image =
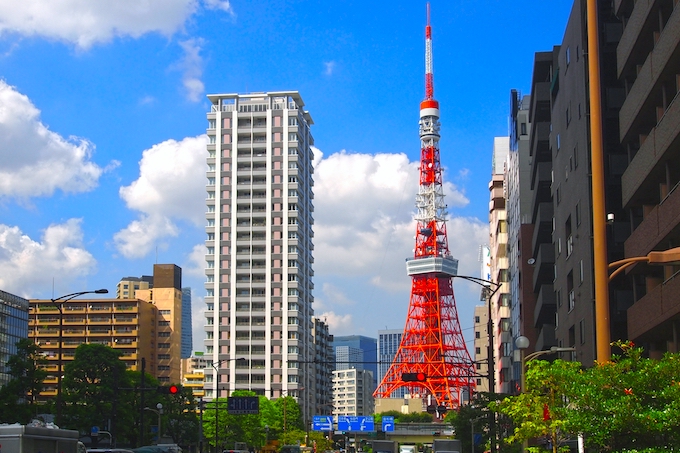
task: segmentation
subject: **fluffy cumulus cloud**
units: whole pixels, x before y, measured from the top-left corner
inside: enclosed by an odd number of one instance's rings
[[[138,258],[146,255],[166,236],[176,236],[179,232],[176,221],[186,221],[198,226],[205,223],[206,173],[205,157],[207,138],[203,136],[185,138],[181,141],[167,140],[144,151],[140,165],[140,177],[129,185],[120,188],[120,195],[128,208],[140,212],[139,218],[114,235],[114,242],[119,252],[129,258]]]
[[[367,333],[374,336],[376,328],[403,328],[411,281],[406,274],[405,259],[413,256],[415,225],[415,195],[418,189],[418,163],[409,161],[405,154],[378,154],[374,155],[340,152],[325,157],[319,150],[315,150],[315,265],[315,315],[326,319],[334,334]],[[466,205],[468,200],[456,186],[447,182],[444,186],[446,201],[452,213],[447,224],[450,252],[460,261],[459,272],[466,275],[479,275],[478,251],[480,245],[488,242],[488,225],[477,219],[455,216],[455,208]],[[360,316],[360,312],[380,313],[381,326],[375,326],[375,318]]]
[[[83,234],[81,228],[81,219],[71,219],[64,223],[50,225],[44,232],[40,242],[32,239],[17,227],[0,224],[0,289],[26,297],[35,297],[35,293],[48,291],[51,286],[54,278],[58,278],[60,284],[64,285],[76,279],[94,272],[97,260],[82,246]]]
[[[68,192],[82,192],[91,190],[96,186],[103,170],[90,160],[94,146],[86,140],[73,137],[65,138],[47,128],[40,120],[40,112],[27,97],[0,79],[0,196],[22,198],[51,195],[57,190]]]
[[[403,260],[414,244],[412,238],[415,230],[414,213],[415,195],[418,189],[418,163],[409,161],[405,154],[351,154],[343,151],[318,159],[315,169],[315,245],[316,255],[325,259],[314,263],[318,272],[332,271],[349,275],[365,274],[368,270],[374,271],[386,267],[391,268],[395,252],[401,254],[399,266],[403,266]],[[453,185],[445,184],[446,199],[450,206],[464,206],[467,202],[465,196]]]
[[[87,49],[98,43],[105,43],[117,37],[137,37],[153,32],[169,36],[182,29],[187,20],[202,6],[210,10],[221,10],[233,16],[234,12],[229,0],[147,0],[143,1],[133,0],[99,1],[87,0],[27,0],[19,2],[0,2],[0,34],[16,34],[22,36],[37,36],[72,43],[82,49]]]
[[[97,43],[105,43],[116,37],[123,37],[127,36],[135,38],[150,32],[155,32],[169,36],[181,29],[186,21],[199,7],[197,0],[127,0],[105,1],[81,0],[24,0],[17,2],[0,2],[0,34],[12,33],[24,36],[37,36],[72,43],[82,49],[86,49]],[[207,0],[208,6],[224,2],[213,0]]]

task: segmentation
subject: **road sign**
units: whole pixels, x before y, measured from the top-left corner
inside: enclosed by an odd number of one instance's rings
[[[313,423],[312,427],[313,431],[333,431],[333,416],[329,415],[324,415],[322,416],[313,416]]]
[[[375,431],[374,426],[374,420],[372,416],[338,416],[338,431],[347,431],[370,432]]]
[[[385,432],[390,432],[394,431],[395,427],[394,422],[394,417],[392,416],[382,416],[382,431]]]
[[[228,410],[228,414],[232,415],[259,414],[259,397],[255,396],[234,396],[228,397],[227,404]]]

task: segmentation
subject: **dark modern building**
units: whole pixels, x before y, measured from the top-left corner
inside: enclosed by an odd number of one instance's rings
[[[540,350],[555,346],[577,348],[570,358],[590,365],[595,358],[595,329],[593,263],[592,201],[590,158],[590,142],[588,66],[584,51],[587,47],[585,0],[574,3],[561,46],[554,47],[553,51],[536,54],[532,86],[530,116],[531,126],[531,185],[533,193],[532,213],[534,228],[532,240],[533,283],[536,300],[533,316],[536,339],[535,349]],[[607,210],[622,220],[620,198],[621,148],[618,142],[618,127],[617,116],[622,94],[615,72],[615,49],[622,28],[607,2],[599,2],[601,74],[601,91],[603,95],[603,129],[606,177]],[[612,291],[610,299],[610,318],[612,322],[612,338],[626,338],[625,318],[630,299],[627,291]],[[618,234],[620,225],[612,225],[608,242],[609,262],[620,258],[625,232]]]
[[[28,338],[28,322],[29,302],[28,300],[10,293],[0,290],[0,388],[11,379],[5,367],[8,359],[17,352],[16,345],[19,340]]]
[[[680,5],[674,0],[641,1],[615,0],[613,4],[614,12],[621,21],[623,29],[616,53],[615,69],[625,93],[618,117],[619,134],[624,166],[621,183],[624,214],[620,221],[625,223],[630,235],[625,242],[625,257],[645,256],[651,251],[663,251],[680,245],[680,191],[676,190],[680,182],[680,104],[677,100],[680,89]],[[637,265],[623,278],[632,282],[632,305],[627,312],[628,338],[643,346],[651,356],[659,356],[665,351],[675,352],[679,351],[680,319],[680,278],[676,278],[679,267]]]
[[[352,335],[348,336],[334,336],[333,343],[333,348],[335,355],[335,370],[353,369],[366,370],[372,373],[373,378],[374,390],[377,385],[377,339],[359,335]]]
[[[186,359],[192,356],[193,335],[192,324],[192,302],[191,287],[184,287],[182,290],[181,313],[182,311],[181,326],[181,358]]]
[[[535,55],[527,129],[522,131],[521,108],[512,107],[511,132],[519,137],[526,131],[529,137],[529,174],[531,226],[530,271],[535,304],[533,309],[518,285],[513,284],[513,300],[519,300],[519,310],[513,314],[513,335],[526,335],[531,341],[530,350],[542,350],[555,346],[576,348],[574,354],[562,356],[590,365],[596,356],[595,301],[593,270],[593,218],[591,174],[591,133],[589,117],[589,78],[588,74],[586,0],[576,0],[561,45]],[[607,217],[607,262],[612,263],[625,258],[643,257],[653,251],[663,251],[680,245],[680,195],[675,189],[680,182],[680,107],[675,103],[680,87],[680,10],[673,0],[641,1],[598,1],[598,25],[606,213],[595,213]],[[658,266],[638,263],[610,280],[609,289],[611,340],[632,340],[643,347],[652,357],[678,350],[680,323],[680,302],[675,295],[680,289],[680,280],[674,279],[680,267],[674,265]],[[510,273],[521,272],[525,243],[516,235],[509,245],[517,263]],[[509,229],[512,238],[513,220],[519,218],[509,213]]]

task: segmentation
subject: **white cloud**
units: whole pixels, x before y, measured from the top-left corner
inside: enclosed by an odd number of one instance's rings
[[[182,59],[177,65],[183,73],[183,85],[185,89],[187,98],[193,102],[197,102],[202,99],[204,89],[204,85],[201,79],[203,70],[203,61],[200,53],[204,40],[200,39],[190,39],[179,43],[185,53]]]
[[[234,13],[233,8],[228,0],[204,0],[204,4],[207,9],[216,10],[221,10],[225,12],[229,13],[233,15]]]
[[[202,296],[197,296],[197,291],[192,289],[192,330],[193,350],[198,351],[204,351],[205,348],[203,340],[206,336],[205,326],[206,324],[206,318],[205,314],[207,310],[207,307]]]
[[[324,62],[324,74],[329,76],[333,74],[336,64],[336,62],[334,61],[327,61],[329,62]]]
[[[35,241],[25,234],[18,228],[0,224],[0,289],[26,297],[35,297],[36,293],[47,292],[56,279],[60,285],[68,286],[68,283],[95,272],[96,260],[84,247],[82,243],[83,236],[80,219],[71,219],[64,223],[51,225],[44,231],[41,241]]]
[[[315,239],[315,314],[322,319],[326,315],[333,334],[364,334],[375,336],[377,329],[403,327],[409,301],[411,279],[406,275],[405,260],[413,256],[415,228],[415,195],[418,189],[418,163],[409,161],[405,154],[351,154],[344,151],[325,157],[321,151],[315,148]],[[455,208],[465,206],[468,200],[458,188],[449,182],[444,182],[445,199],[451,210],[447,224],[450,252],[459,262],[459,274],[479,276],[478,250],[480,245],[488,242],[488,224],[474,218],[455,217]]]
[[[409,161],[405,154],[351,154],[343,151],[324,158],[317,150],[315,170],[315,254],[318,258],[315,262],[315,271],[357,276],[369,272],[384,272],[389,275],[398,269],[402,272],[404,260],[409,254],[414,245],[415,223],[413,219],[415,198],[418,186],[418,163]],[[447,183],[444,188],[449,206],[464,206],[468,200],[452,184]],[[389,278],[384,277],[380,280],[388,286]]]
[[[188,257],[188,262],[183,265],[183,274],[205,278],[205,271],[206,261],[205,256],[207,252],[205,244],[197,244],[192,249]]]
[[[324,321],[329,327],[329,331],[336,335],[349,335],[356,334],[355,323],[351,314],[339,314],[332,311],[328,311],[314,316]]]
[[[75,137],[65,138],[47,128],[40,120],[40,112],[25,95],[21,94],[13,87],[0,80],[0,196],[20,198],[51,195],[57,190],[74,193],[92,190],[97,184],[103,170],[90,160],[94,146],[86,140]]]
[[[120,194],[129,209],[140,211],[140,217],[125,228],[114,235],[114,241],[117,249],[126,257],[143,257],[151,251],[158,241],[167,236],[176,236],[179,230],[174,221],[188,221],[198,226],[205,224],[206,178],[206,136],[184,138],[182,141],[168,140],[144,151],[140,166],[140,177],[128,186],[120,187]]]
[[[25,36],[38,36],[71,43],[85,50],[97,43],[106,43],[117,37],[131,37],[136,38],[150,32],[155,32],[168,36],[181,29],[188,18],[198,10],[198,0],[126,0],[104,1],[82,0],[24,0],[0,2],[0,34],[14,33]],[[222,3],[211,0],[206,4]]]

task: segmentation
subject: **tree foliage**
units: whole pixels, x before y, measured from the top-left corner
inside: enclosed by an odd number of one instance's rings
[[[127,375],[125,363],[120,361],[118,352],[107,346],[96,344],[82,344],[76,348],[74,360],[66,364],[62,386],[62,397],[64,402],[63,413],[63,424],[66,428],[78,430],[83,433],[89,433],[93,426],[99,426],[102,430],[110,429],[111,423],[115,423],[119,427],[123,426],[132,419],[129,414],[132,407],[132,398],[128,392],[119,391],[119,388],[128,388],[132,386],[129,373]]]
[[[48,376],[44,368],[48,361],[41,352],[40,347],[32,341],[27,339],[23,339],[16,343],[17,350],[15,354],[10,357],[5,365],[6,371],[12,379],[0,389],[0,405],[3,409],[0,413],[0,423],[19,423],[26,424],[35,416],[38,408],[35,397],[43,390],[43,381]]]
[[[552,442],[553,452],[568,438],[583,434],[586,446],[604,451],[621,452],[680,444],[680,433],[677,428],[680,424],[680,355],[667,353],[659,360],[644,358],[642,349],[629,342],[616,342],[623,352],[606,362],[598,362],[591,368],[584,369],[578,362],[566,362],[559,360],[551,363],[543,361],[532,361],[527,364],[526,379],[526,391],[518,396],[508,397],[491,407],[511,417],[516,425],[510,440],[521,441],[539,437],[546,437]]]

